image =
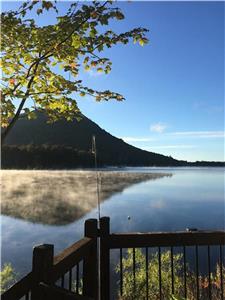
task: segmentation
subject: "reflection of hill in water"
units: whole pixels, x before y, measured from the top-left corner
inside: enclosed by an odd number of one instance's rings
[[[34,222],[55,225],[61,225],[70,223],[81,217],[96,207],[96,173],[89,171],[18,171],[2,171],[2,214],[23,219]],[[121,192],[126,188],[134,184],[148,180],[160,178],[164,176],[172,176],[167,174],[131,173],[119,172],[101,171],[101,201],[105,200],[114,194]]]

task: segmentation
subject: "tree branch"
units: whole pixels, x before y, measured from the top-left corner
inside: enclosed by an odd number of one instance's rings
[[[5,139],[9,133],[11,129],[12,129],[19,117],[24,105],[26,101],[29,96],[30,89],[34,80],[36,72],[38,68],[38,64],[36,64],[33,75],[30,79],[27,86],[27,90],[18,108],[16,113],[12,119],[9,124],[3,132],[2,131],[1,138],[1,143],[3,144],[5,140]]]
[[[28,77],[29,79],[30,73],[32,69],[35,65],[40,63],[41,61],[50,57],[54,54],[54,52],[51,52],[55,50],[55,48],[53,48],[51,49],[42,55],[32,63],[28,69],[28,71],[26,77],[25,76],[26,80]],[[83,22],[82,22],[75,27],[67,37],[60,42],[58,43],[57,47],[61,45],[67,41],[81,26],[87,22],[90,17],[90,13],[88,16],[88,17],[83,20]],[[13,93],[20,85],[20,83],[18,83],[10,92],[11,94],[11,92]],[[98,8],[98,10],[104,7],[108,2],[109,1],[105,1],[102,6]],[[76,52],[86,52],[84,51],[76,50],[78,51]],[[7,93],[5,93],[4,96],[8,95],[9,93],[9,92]],[[94,55],[93,52],[92,55]]]

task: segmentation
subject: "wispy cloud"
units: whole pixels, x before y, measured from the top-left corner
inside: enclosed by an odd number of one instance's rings
[[[156,139],[143,137],[122,137],[122,139],[126,142],[150,142],[155,140]]]
[[[146,148],[146,150],[157,149],[188,149],[197,148],[197,146],[195,145],[190,145],[180,144],[178,145],[166,145],[154,146]]]
[[[163,133],[168,126],[166,124],[159,122],[158,123],[152,124],[150,127],[150,129],[152,132]]]
[[[178,131],[176,132],[170,132],[166,133],[160,132],[164,134],[157,137],[156,136],[152,137],[133,137],[121,137],[125,142],[132,143],[142,143],[155,142],[163,139],[166,140],[170,139],[170,141],[172,140],[176,140],[180,138],[189,138],[187,139],[194,138],[206,139],[219,138],[225,138],[225,132],[223,131]],[[193,148],[197,146],[193,145],[184,145],[186,144],[180,145],[181,144],[177,145],[156,146],[153,147],[160,148]],[[156,131],[159,132],[161,131]]]
[[[182,137],[199,138],[224,138],[225,136],[225,132],[223,131],[180,131],[182,132],[177,132],[167,133],[170,135],[178,137]]]
[[[224,110],[224,105],[216,105],[214,104],[212,105],[202,101],[197,101],[193,104],[193,108],[196,110],[199,110],[204,111],[208,113],[222,113]]]

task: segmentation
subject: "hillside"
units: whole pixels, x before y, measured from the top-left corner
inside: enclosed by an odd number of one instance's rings
[[[151,152],[145,151],[137,148],[126,143],[122,140],[113,136],[101,128],[91,120],[84,116],[81,121],[77,121],[69,122],[62,120],[52,124],[47,124],[47,118],[44,113],[39,112],[36,119],[32,120],[27,120],[26,116],[21,117],[7,138],[5,144],[2,148],[2,168],[64,168],[87,167],[93,167],[93,156],[91,152],[92,135],[96,136],[98,155],[98,160],[99,166],[176,166],[187,165],[188,163],[184,161],[179,161],[169,157]]]
[[[52,167],[63,167],[64,163],[72,167],[85,165],[86,166],[91,166],[93,162],[91,151],[91,146],[92,136],[95,135],[96,137],[98,153],[98,160],[100,165],[142,165],[149,166],[158,165],[163,166],[180,165],[179,161],[173,159],[173,158],[150,152],[139,149],[126,143],[122,140],[111,135],[89,119],[84,116],[81,121],[66,122],[62,120],[52,124],[47,124],[47,118],[44,114],[39,112],[35,120],[27,120],[23,115],[8,136],[2,151],[2,166],[10,167],[13,161],[23,160],[26,166],[25,156],[31,156],[30,160],[38,160],[35,167],[43,167],[41,156],[55,156]],[[75,153],[77,157],[73,159]],[[79,156],[81,156],[81,160],[79,161]],[[86,161],[86,163],[81,162]]]

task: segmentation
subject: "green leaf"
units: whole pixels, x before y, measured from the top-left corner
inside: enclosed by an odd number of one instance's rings
[[[37,117],[35,112],[34,111],[30,111],[27,116],[29,120],[34,119]]]
[[[144,38],[140,38],[142,39],[139,39],[139,43],[142,47],[143,46],[148,43],[148,40]]]
[[[116,11],[116,18],[117,20],[121,20],[124,19],[124,15],[122,13],[118,11],[117,13]]]
[[[42,7],[47,9],[48,11],[49,9],[49,8],[53,7],[53,5],[51,1],[42,1]]]
[[[37,13],[38,15],[42,13],[43,11],[40,7],[38,10],[37,8]]]
[[[86,56],[83,62],[85,64],[87,64],[89,60],[89,59],[88,55],[87,58]]]

